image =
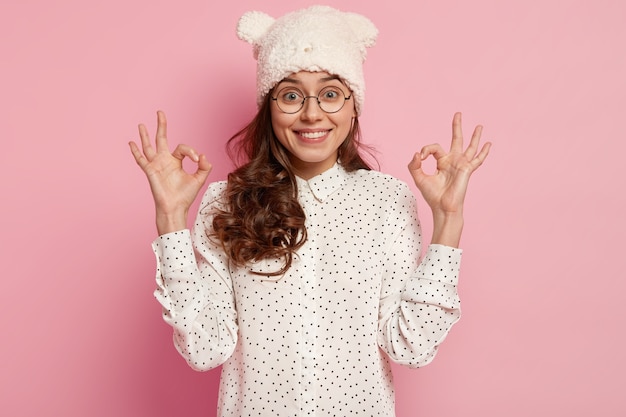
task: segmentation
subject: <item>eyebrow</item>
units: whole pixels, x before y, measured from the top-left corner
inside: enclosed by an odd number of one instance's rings
[[[343,83],[338,75],[331,75],[329,76],[320,78],[318,81],[320,83],[326,82],[334,80],[337,80]],[[285,82],[297,84],[302,84],[302,81],[292,78],[284,78],[281,82],[281,83]]]

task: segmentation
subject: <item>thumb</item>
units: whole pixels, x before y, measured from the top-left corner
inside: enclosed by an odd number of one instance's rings
[[[415,153],[412,159],[408,164],[408,168],[411,174],[415,179],[416,176],[420,176],[423,174],[422,167],[422,159],[420,153]]]
[[[206,156],[203,154],[198,157],[198,167],[194,175],[198,181],[204,183],[208,177],[208,176],[212,169],[212,165],[207,161]]]

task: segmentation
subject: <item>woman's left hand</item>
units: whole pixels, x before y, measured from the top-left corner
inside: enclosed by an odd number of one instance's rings
[[[423,147],[421,151],[415,154],[408,167],[417,187],[432,210],[434,216],[445,216],[462,214],[463,203],[471,174],[480,166],[488,155],[492,143],[486,142],[478,152],[482,129],[480,125],[475,128],[468,147],[464,150],[461,123],[461,113],[456,113],[453,119],[452,128],[453,134],[450,149],[448,153],[438,144],[433,144]],[[426,174],[422,168],[422,161],[432,154],[436,160],[436,171],[432,174]]]

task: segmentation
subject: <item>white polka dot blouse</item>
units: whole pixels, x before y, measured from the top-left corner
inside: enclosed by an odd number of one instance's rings
[[[440,245],[430,245],[420,263],[422,242],[415,199],[406,183],[379,172],[362,170],[350,173],[337,166],[307,181],[298,178],[298,198],[305,212],[308,240],[295,257],[292,266],[282,277],[268,277],[251,273],[277,270],[283,264],[271,261],[253,263],[246,268],[231,267],[221,247],[208,239],[206,229],[212,227],[211,208],[218,206],[226,182],[211,183],[204,196],[194,228],[160,236],[152,243],[157,260],[157,288],[154,295],[163,307],[164,320],[174,329],[174,345],[193,369],[206,370],[222,365],[218,412],[219,417],[262,416],[283,417],[306,416],[394,416],[394,392],[389,360],[411,367],[419,367],[429,363],[452,326],[460,317],[460,304],[456,290],[462,250]]]

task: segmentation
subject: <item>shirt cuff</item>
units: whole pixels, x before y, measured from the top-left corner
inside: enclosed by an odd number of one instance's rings
[[[451,285],[457,285],[462,255],[462,249],[452,247],[439,244],[430,244],[428,249],[421,263],[420,268],[422,273],[420,274],[422,278],[428,279]]]
[[[160,236],[152,242],[152,248],[157,260],[161,274],[165,276],[170,272],[179,270],[195,263],[195,257],[189,228],[178,231],[164,234]]]

